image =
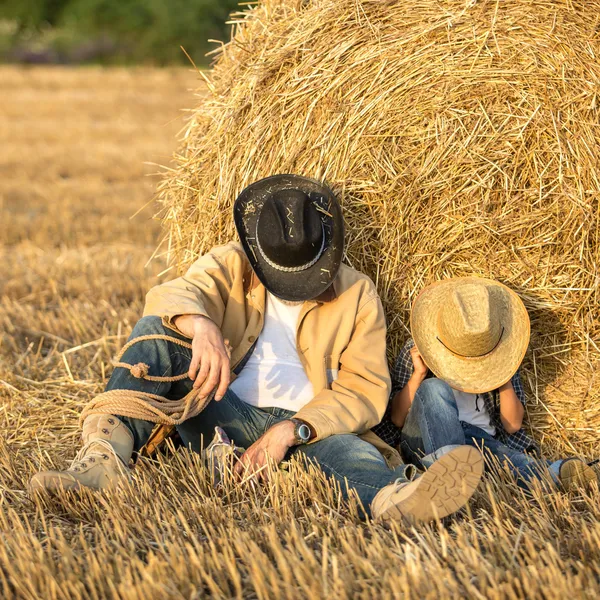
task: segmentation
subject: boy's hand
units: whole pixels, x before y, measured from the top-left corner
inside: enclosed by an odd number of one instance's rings
[[[410,353],[414,368],[413,375],[422,381],[427,375],[429,370],[418,350],[416,346],[411,348]]]

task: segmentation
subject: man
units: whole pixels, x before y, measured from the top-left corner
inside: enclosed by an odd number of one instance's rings
[[[217,425],[239,446],[247,448],[235,470],[264,473],[268,455],[276,464],[297,451],[317,463],[328,476],[356,491],[367,513],[380,518],[408,517],[425,520],[450,514],[465,504],[479,482],[483,466],[479,453],[468,447],[458,448],[413,481],[415,468],[394,462],[391,469],[378,449],[355,434],[366,434],[383,417],[389,393],[389,374],[386,361],[384,313],[373,283],[364,275],[342,264],[344,234],[341,210],[332,190],[313,180],[289,174],[266,178],[247,187],[235,201],[234,218],[241,244],[233,243],[213,249],[190,268],[185,276],[152,289],[148,295],[144,318],[136,325],[122,360],[109,381],[107,395],[121,406],[130,398],[148,397],[148,415],[153,415],[153,399],[176,401],[192,391],[200,400],[215,395],[200,414],[177,424],[184,445],[200,452],[202,439],[209,441]],[[122,478],[133,451],[139,451],[152,434],[153,422],[144,419],[120,418],[113,414],[93,414],[85,419],[83,430],[84,447],[69,470],[39,473],[32,478],[32,490],[76,489],[81,486],[101,488],[113,485]],[[167,381],[182,373],[190,374],[185,380]],[[130,414],[131,403],[118,414]],[[232,346],[230,356],[225,340]]]
[[[515,292],[497,282],[483,278],[467,277],[450,279],[432,284],[424,289],[414,302],[411,317],[412,339],[408,340],[397,359],[393,373],[392,397],[385,419],[374,431],[390,445],[400,444],[405,457],[416,465],[427,465],[458,445],[468,444],[482,449],[501,464],[507,464],[522,487],[548,473],[555,484],[570,492],[597,479],[594,470],[577,458],[554,461],[538,458],[535,443],[522,431],[525,397],[518,369],[529,345],[530,323],[526,308]]]

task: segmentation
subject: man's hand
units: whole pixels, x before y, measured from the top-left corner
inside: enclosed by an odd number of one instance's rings
[[[422,381],[424,380],[428,372],[428,368],[418,350],[416,346],[413,346],[410,351],[411,359],[412,360],[414,369],[413,374],[415,376]]]
[[[283,421],[274,425],[253,444],[247,449],[235,466],[235,473],[241,475],[246,472],[255,473],[261,471],[258,475],[260,479],[265,479],[265,467],[267,464],[267,455],[276,466],[283,460],[289,448],[293,446],[295,441],[294,433],[295,425],[290,421]]]
[[[230,358],[228,349],[221,332],[215,323],[206,317],[198,315],[182,315],[175,320],[176,327],[185,335],[192,338],[192,358],[188,373],[190,379],[194,380],[193,388],[200,389],[200,397],[206,397],[216,388],[215,398],[216,402],[222,399],[230,383]]]

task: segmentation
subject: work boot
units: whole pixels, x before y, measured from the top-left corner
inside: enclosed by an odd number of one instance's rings
[[[209,446],[202,452],[202,456],[208,469],[212,474],[212,480],[215,487],[219,485],[225,477],[227,472],[232,472],[235,463],[235,459],[239,459],[244,452],[244,449],[234,445],[222,428],[217,426],[215,429],[215,434]]]
[[[91,415],[84,420],[82,435],[84,444],[67,470],[63,471],[44,471],[36,474],[31,478],[29,488],[32,493],[47,492],[52,493],[69,490],[77,490],[83,487],[95,489],[105,489],[113,487],[129,476],[128,464],[133,451],[133,435],[120,419],[110,415]]]
[[[469,446],[460,446],[446,453],[432,465],[429,469],[412,481],[400,483],[393,483],[380,490],[372,502],[371,511],[374,518],[385,520],[431,521],[452,514],[464,506],[477,488],[483,473],[484,467],[483,457],[477,449]]]
[[[559,467],[559,478],[562,488],[566,492],[576,492],[581,489],[589,489],[592,483],[598,481],[596,473],[594,469],[579,458],[574,457],[564,460]]]

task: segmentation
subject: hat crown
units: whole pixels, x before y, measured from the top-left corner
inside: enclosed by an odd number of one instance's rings
[[[451,291],[447,300],[439,310],[437,324],[438,338],[446,348],[458,356],[467,357],[481,357],[491,352],[498,344],[502,336],[503,328],[497,304],[492,302],[489,289],[485,285],[474,283],[469,283],[458,286]]]
[[[308,265],[319,257],[323,250],[324,234],[323,225],[318,212],[308,194],[300,190],[294,189],[286,189],[275,193],[265,201],[257,221],[257,227],[256,236],[260,250],[273,265],[291,269],[301,268]]]

